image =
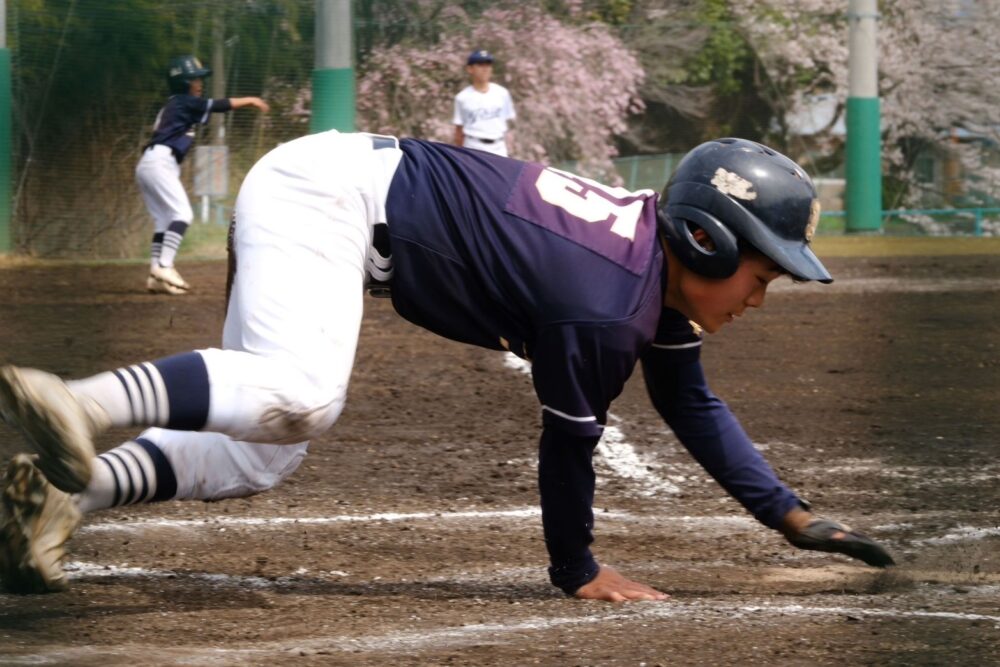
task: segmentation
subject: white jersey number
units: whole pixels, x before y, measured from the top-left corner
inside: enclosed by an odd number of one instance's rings
[[[536,181],[536,189],[543,200],[588,223],[608,222],[612,220],[611,232],[629,240],[633,241],[640,216],[647,198],[655,194],[651,189],[632,192],[620,187],[612,187],[550,167],[542,170]]]

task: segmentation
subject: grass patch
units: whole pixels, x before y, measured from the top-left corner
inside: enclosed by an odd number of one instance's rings
[[[924,256],[985,255],[1000,255],[1000,237],[891,237],[867,235],[865,236],[821,236],[814,239],[812,246],[819,257],[879,257]]]
[[[204,224],[196,222],[189,227],[186,233],[178,255],[178,261],[198,259],[217,259],[226,257],[226,249],[228,230],[228,225],[211,223]]]

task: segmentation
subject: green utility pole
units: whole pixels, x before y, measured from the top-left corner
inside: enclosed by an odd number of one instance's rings
[[[849,0],[849,96],[847,102],[846,188],[847,232],[868,232],[881,230],[882,201],[880,113],[880,102],[878,94],[877,33],[877,0]]]
[[[350,0],[316,0],[315,31],[315,68],[312,74],[312,113],[310,127],[312,133],[333,129],[349,132],[355,130],[355,76],[353,66],[353,14]]]
[[[0,254],[7,254],[11,248],[12,196],[12,176],[11,169],[12,135],[11,125],[12,121],[11,106],[12,88],[10,52],[6,42],[6,6],[4,0],[0,0]]]

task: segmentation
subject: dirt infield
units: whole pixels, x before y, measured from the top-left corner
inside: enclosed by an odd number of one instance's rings
[[[597,556],[672,594],[670,602],[615,605],[568,600],[546,582],[533,459],[540,420],[529,379],[515,359],[437,339],[400,320],[385,301],[369,299],[348,407],[335,429],[314,443],[301,469],[278,490],[250,499],[210,503],[167,503],[92,514],[71,544],[72,588],[66,593],[32,597],[0,595],[0,664],[132,665],[137,664],[467,665],[996,664],[1000,640],[1000,266],[995,257],[833,259],[834,286],[784,284],[772,290],[765,308],[710,339],[702,353],[714,390],[727,400],[784,479],[824,513],[847,520],[886,541],[902,565],[884,574],[839,557],[794,550],[775,534],[755,524],[705,476],[670,435],[647,402],[638,373],[613,407],[614,419],[599,453]],[[215,343],[221,330],[224,263],[184,264],[197,293],[174,299],[145,294],[141,266],[12,266],[0,270],[0,359],[74,376]],[[19,450],[18,437],[0,425],[0,459]],[[132,433],[116,432],[100,443],[111,447]]]

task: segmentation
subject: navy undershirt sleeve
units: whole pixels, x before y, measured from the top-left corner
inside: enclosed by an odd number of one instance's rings
[[[232,110],[232,104],[229,98],[224,98],[220,99],[212,99],[210,111],[213,113],[220,113]]]
[[[546,426],[542,433],[539,452],[539,484],[544,535],[550,558],[549,576],[552,583],[570,595],[597,576],[599,567],[589,548],[593,540],[593,506],[595,483],[592,457],[600,437],[573,435],[561,429]]]
[[[796,495],[781,482],[773,470],[756,448],[726,404],[712,393],[707,384],[696,350],[685,351],[683,355],[652,348],[641,358],[646,385],[654,406],[685,447],[709,474],[759,521],[770,528],[778,529],[785,514],[801,502]]]

